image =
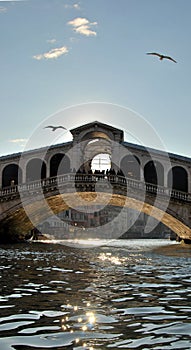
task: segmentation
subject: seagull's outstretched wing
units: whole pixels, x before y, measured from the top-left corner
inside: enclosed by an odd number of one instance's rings
[[[58,129],[59,128],[67,130],[64,126],[57,126],[54,128]]]
[[[162,55],[158,53],[154,52],[148,52],[147,55],[155,55],[159,57],[163,56]]]
[[[164,56],[164,58],[168,59],[176,63],[178,62],[171,57],[169,56]]]
[[[50,125],[43,128],[51,128],[53,132],[54,130],[55,132],[55,130],[60,128],[66,130],[68,130],[66,128],[60,125],[61,126],[54,126]]]

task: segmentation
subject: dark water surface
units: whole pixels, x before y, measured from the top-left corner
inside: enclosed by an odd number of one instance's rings
[[[75,248],[56,243],[37,243],[0,246],[0,350],[17,349],[21,350],[70,349],[153,349],[157,350],[184,349],[191,349],[191,249],[183,247],[179,244],[161,240],[118,240],[107,245],[88,248]]]

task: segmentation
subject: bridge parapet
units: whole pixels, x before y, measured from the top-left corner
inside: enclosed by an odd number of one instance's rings
[[[115,175],[89,174],[81,174],[67,173],[69,174],[60,175],[55,177],[51,177],[46,179],[29,182],[24,184],[20,184],[15,186],[11,186],[4,188],[0,190],[0,202],[10,200],[14,197],[20,194],[23,196],[31,195],[37,193],[41,190],[45,193],[49,191],[56,190],[68,192],[78,191],[101,192],[113,191],[113,193],[117,193],[125,195],[128,191],[139,191],[143,193],[148,193],[153,196],[159,195],[163,197],[169,198],[171,200],[176,200],[180,201],[191,202],[191,193],[188,193],[149,183],[142,182],[138,180],[127,178],[123,176]]]

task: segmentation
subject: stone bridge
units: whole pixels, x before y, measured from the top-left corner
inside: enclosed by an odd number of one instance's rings
[[[179,238],[187,241],[191,241],[191,219],[189,215],[191,203],[191,194],[186,192],[174,190],[163,186],[159,186],[151,183],[147,183],[117,175],[85,174],[70,173],[41,180],[4,188],[0,192],[0,221],[1,225],[0,234],[0,242],[21,241],[26,239],[30,230],[44,220],[50,216],[72,207],[80,206],[107,205],[130,208],[137,210],[155,218],[163,223],[178,235]]]
[[[49,217],[69,208],[98,206],[128,208],[147,214],[148,218],[153,217],[164,224],[177,234],[180,239],[191,241],[191,158],[186,157],[126,142],[123,130],[96,121],[70,130],[73,140],[68,142],[35,149],[0,157],[0,241],[22,240],[26,238],[31,229]],[[96,159],[101,153],[102,158],[107,156],[107,168],[103,171],[97,172],[94,164]],[[124,216],[124,224],[130,218]]]

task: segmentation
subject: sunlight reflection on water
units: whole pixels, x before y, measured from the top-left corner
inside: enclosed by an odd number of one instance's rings
[[[56,349],[65,348],[93,350],[111,348],[145,349],[191,349],[190,335],[191,329],[190,322],[191,280],[190,247],[184,247],[178,243],[162,240],[119,240],[88,248],[80,249],[80,244],[76,248],[68,246],[57,241],[46,244],[39,242],[24,245],[6,246],[0,246],[1,267],[0,272],[0,306],[1,310],[0,323],[0,345],[3,350],[19,350]]]

